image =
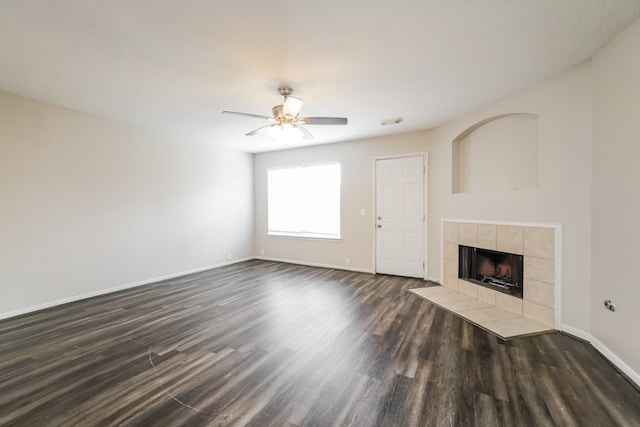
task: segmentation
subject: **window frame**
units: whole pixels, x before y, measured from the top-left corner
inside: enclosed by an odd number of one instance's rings
[[[267,216],[267,236],[272,237],[278,237],[302,239],[329,241],[342,240],[342,226],[341,215],[342,193],[342,164],[337,161],[305,164],[299,164],[291,166],[282,166],[266,168],[267,176],[267,206],[266,210]],[[307,169],[324,166],[338,166],[338,180],[337,221],[337,234],[328,234],[310,231],[293,231],[271,230],[270,225],[270,207],[272,194],[271,193],[271,173],[275,171],[284,170]],[[305,185],[305,196],[309,194],[308,181]]]

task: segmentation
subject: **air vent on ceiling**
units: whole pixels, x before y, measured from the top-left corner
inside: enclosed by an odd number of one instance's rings
[[[400,117],[397,117],[393,118],[383,120],[380,120],[380,124],[384,126],[389,125],[395,124],[399,124],[403,122],[403,119]]]

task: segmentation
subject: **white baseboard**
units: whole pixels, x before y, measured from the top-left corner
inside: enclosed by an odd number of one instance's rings
[[[561,327],[561,331],[565,332],[573,336],[581,339],[588,342],[591,342],[592,338],[592,336],[588,333],[582,330],[566,324],[562,324]]]
[[[24,308],[3,313],[0,313],[0,320],[9,318],[45,309],[64,304],[110,293],[126,289],[149,284],[190,274],[197,273],[211,269],[242,262],[253,259],[253,257],[246,257],[248,258],[237,259],[184,271],[156,277],[122,285],[74,296],[44,303]]]
[[[596,339],[592,337],[591,344],[605,357],[612,363],[640,388],[640,374],[636,372],[604,345]]]
[[[591,334],[563,323],[562,327],[562,331],[588,342],[610,362],[622,372],[640,388],[640,375],[636,372],[604,345],[591,335]]]
[[[428,277],[427,280],[440,284],[442,284],[441,279],[439,278],[432,277]]]
[[[262,256],[255,256],[254,259],[262,260],[267,261],[279,262],[317,267],[332,269],[336,269],[356,272],[360,272],[365,273],[374,274],[373,270],[369,269],[357,268],[349,266],[339,265],[335,265],[312,262],[286,259],[275,258]]]

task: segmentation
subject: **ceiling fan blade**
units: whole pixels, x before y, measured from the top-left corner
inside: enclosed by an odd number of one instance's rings
[[[303,101],[302,99],[290,96],[286,96],[282,107],[282,111],[285,116],[296,117],[299,113],[302,107]]]
[[[233,115],[262,119],[271,121],[275,121],[275,119],[271,117],[253,114],[247,113],[238,112],[230,111],[223,111],[221,112],[222,114]]]
[[[303,124],[310,125],[345,125],[349,122],[347,118],[333,117],[306,117],[298,119],[298,122]]]
[[[246,136],[251,136],[264,132],[265,132],[273,125],[267,125],[262,127],[261,127],[250,132],[245,135]]]
[[[303,134],[302,139],[304,140],[308,140],[313,139],[313,135],[305,128],[304,127],[299,125],[295,125],[298,129],[302,131]]]

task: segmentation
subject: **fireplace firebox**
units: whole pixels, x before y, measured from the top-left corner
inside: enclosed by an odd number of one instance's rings
[[[459,245],[459,278],[476,284],[485,287],[523,299],[523,256],[514,254],[466,246]]]

